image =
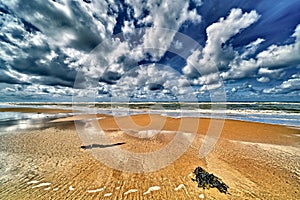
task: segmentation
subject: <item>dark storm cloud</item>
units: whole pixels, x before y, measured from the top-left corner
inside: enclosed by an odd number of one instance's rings
[[[72,87],[77,73],[76,68],[70,68],[64,61],[69,58],[74,61],[76,61],[82,58],[72,58],[68,55],[64,53],[62,47],[65,48],[75,49],[79,51],[89,51],[95,47],[101,40],[99,32],[96,32],[90,16],[81,10],[79,2],[71,1],[69,7],[65,6],[63,11],[49,2],[35,1],[24,1],[20,0],[15,4],[6,6],[1,3],[1,30],[0,37],[3,54],[0,58],[0,62],[3,69],[11,67],[15,72],[27,74],[29,80],[31,76],[41,76],[38,78],[32,78],[32,83],[36,83],[50,85],[59,85]],[[21,83],[17,79],[10,77],[2,77],[2,82],[6,81],[9,83]],[[58,56],[54,58],[46,59],[53,51]],[[68,16],[67,9],[70,9],[69,14],[73,16]]]
[[[41,56],[45,56],[49,54],[50,54],[50,52],[45,50],[46,49],[38,49],[31,48],[27,50],[24,51],[31,55],[31,56],[25,59],[25,60],[21,58],[19,59],[15,59],[11,64],[13,67],[13,69],[21,73],[26,73],[27,75],[40,76],[41,76],[41,80],[45,79],[42,77],[53,78],[53,83],[50,85],[54,84],[54,80],[58,80],[60,79],[65,81],[63,82],[69,82],[67,85],[71,87],[72,86],[76,76],[77,71],[75,69],[71,69],[65,64],[63,64],[63,59],[59,58],[54,59],[45,63],[39,63],[40,57]],[[47,84],[48,81],[44,83]],[[57,84],[59,85],[59,81]],[[42,81],[39,82],[42,83]],[[65,83],[64,86],[66,85]]]
[[[105,72],[104,72],[102,76],[101,76],[99,81],[102,82],[109,83],[107,84],[112,84],[117,83],[115,82],[121,78],[121,74],[117,73],[118,72],[107,71]]]
[[[61,9],[54,4],[48,1],[30,0],[32,1],[23,0],[19,0],[17,4],[14,5],[14,11],[16,15],[24,21],[26,26],[31,28],[38,27],[33,29],[40,30],[44,34],[50,37],[54,40],[58,41],[63,40],[62,35],[68,32],[74,36],[67,44],[79,49],[89,51],[95,47],[102,40],[98,33],[94,31],[98,29],[96,29],[95,24],[91,23],[91,17],[81,9],[81,2],[75,1],[71,1],[67,2],[71,5],[65,5],[65,10]],[[56,4],[60,4],[57,1]],[[35,26],[31,25],[35,23]]]
[[[163,85],[156,83],[150,83],[148,86],[149,90],[153,90],[151,91],[158,90],[162,90],[164,88]]]
[[[2,69],[0,69],[0,83],[16,84],[28,84],[26,83],[25,83],[15,78],[10,76],[7,72],[8,71],[6,71]]]

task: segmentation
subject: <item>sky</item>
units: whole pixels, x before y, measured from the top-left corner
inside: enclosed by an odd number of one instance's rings
[[[300,101],[300,0],[273,1],[269,0],[121,0],[0,0],[0,101],[70,101],[74,100],[101,101]]]

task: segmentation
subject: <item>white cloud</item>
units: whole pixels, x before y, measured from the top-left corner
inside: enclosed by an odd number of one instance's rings
[[[213,74],[204,75],[200,77],[200,84],[203,85],[209,85],[217,83],[220,81],[219,74],[217,73],[211,73]]]
[[[250,56],[256,53],[258,47],[261,43],[265,41],[264,39],[260,38],[258,38],[258,39],[253,42],[252,42],[246,46],[244,51],[241,56],[241,58],[245,59],[246,58],[250,55]]]
[[[268,77],[261,77],[256,79],[258,80],[256,81],[263,83],[265,83],[270,81],[270,78]]]
[[[189,20],[195,23],[199,23],[201,21],[201,17],[196,13],[196,10],[189,11],[188,9],[189,1],[182,1],[176,0],[175,2],[170,0],[164,0],[158,3],[158,2],[154,0],[147,2],[146,7],[150,12],[151,17],[153,26],[149,29],[147,29],[145,34],[143,38],[143,43],[142,48],[153,57],[153,60],[156,61],[160,59],[164,54],[170,46],[176,33],[179,29],[183,23]],[[169,28],[172,31],[168,31]],[[160,29],[162,28],[167,30]]]
[[[196,9],[194,9],[190,11],[187,13],[187,19],[194,23],[200,23],[201,21],[201,16],[199,15],[198,14]]]
[[[42,98],[49,98],[58,97],[60,101],[61,100],[66,99],[64,98],[69,97],[73,95],[73,90],[72,88],[68,88],[57,86],[49,86],[36,84],[28,85],[19,85],[15,84],[13,87],[9,87],[2,89],[2,93],[9,95],[18,95],[18,98],[23,99],[23,98],[28,100],[28,96],[32,99],[38,100],[42,100]],[[79,92],[81,91],[77,91],[77,93]]]
[[[112,98],[118,98],[123,100],[134,97],[145,97],[155,99],[165,99],[177,97],[182,99],[193,95],[192,89],[189,84],[189,81],[183,76],[176,71],[170,67],[162,65],[154,64],[146,66],[141,66],[133,69],[124,74],[118,82],[114,85],[108,86],[109,93],[112,94]]]
[[[186,75],[191,78],[198,78],[200,75],[198,69],[199,71],[199,63],[202,58],[201,55],[202,50],[198,50],[200,49],[193,51],[191,55],[186,59],[187,64],[182,70],[182,72]]]
[[[259,82],[269,82],[270,78],[274,79],[278,79],[282,78],[285,74],[283,69],[291,66],[300,62],[300,25],[298,25],[293,35],[291,36],[296,37],[295,43],[280,46],[278,45],[271,45],[268,49],[263,51],[258,54],[255,58],[245,59],[249,54],[255,52],[257,49],[257,45],[264,41],[263,39],[258,39],[254,42],[245,47],[250,47],[248,52],[248,50],[241,55],[237,54],[233,60],[229,64],[230,69],[227,71],[222,73],[222,77],[225,79],[233,79],[251,77],[260,76],[264,76],[256,79]]]
[[[178,50],[182,48],[183,46],[182,42],[181,42],[177,40],[173,43],[174,48]]]
[[[122,27],[122,31],[124,35],[130,34],[134,33],[135,29],[134,31],[135,28],[133,22],[134,21],[125,21],[124,23],[124,27]]]
[[[259,68],[258,73],[258,75],[263,75],[273,79],[278,79],[282,78],[285,74],[285,71],[282,69],[273,69],[263,68]]]
[[[291,76],[290,79],[287,80],[282,82],[281,84],[272,88],[268,88],[263,90],[264,93],[287,93],[295,91],[300,91],[300,75],[299,73]]]
[[[266,40],[258,38],[244,47],[238,47],[236,51],[229,43],[231,38],[250,26],[258,20],[260,16],[256,11],[244,12],[238,8],[232,9],[228,15],[207,27],[207,40],[204,48],[200,47],[192,52],[187,59],[187,64],[182,70],[185,76],[177,74],[164,68],[145,66],[135,72],[131,71],[139,61],[158,61],[170,47],[182,51],[187,45],[174,38],[176,32],[184,25],[196,24],[201,22],[201,18],[196,9],[189,11],[189,1],[153,0],[140,1],[136,0],[125,0],[128,5],[118,4],[114,0],[85,2],[62,0],[41,2],[37,0],[28,1],[22,0],[13,0],[4,2],[15,15],[4,13],[1,17],[2,23],[0,34],[5,40],[0,40],[0,64],[4,66],[0,71],[0,81],[12,84],[27,83],[35,85],[31,87],[26,86],[24,90],[33,95],[34,89],[43,94],[50,92],[57,95],[71,94],[69,90],[73,83],[79,67],[83,67],[84,76],[94,78],[100,78],[99,95],[109,95],[113,91],[121,96],[127,96],[133,93],[136,97],[146,98],[148,94],[153,97],[161,97],[176,93],[180,95],[189,95],[189,83],[202,86],[199,91],[193,93],[201,94],[208,89],[215,89],[221,86],[218,70],[222,71],[221,75],[225,80],[253,77],[259,82],[265,83],[274,78],[283,78],[284,74],[283,68],[300,62],[300,24],[292,36],[296,38],[295,43],[284,45],[273,45],[261,52],[255,57],[260,46]],[[297,82],[297,74],[272,90],[292,89]],[[137,30],[135,26],[136,22],[140,26],[150,27],[141,31],[137,38],[133,37]],[[114,30],[123,31],[125,38],[112,38]],[[117,24],[118,15],[125,15],[123,21]],[[193,0],[196,6],[201,6],[203,2],[199,0]],[[90,53],[92,49],[100,43],[102,44]],[[133,36],[130,41],[125,40]],[[237,86],[235,90],[241,90]]]
[[[221,87],[223,85],[219,82],[216,83],[207,85],[203,85],[200,89],[200,91],[205,91],[209,90],[209,91],[217,89]],[[213,92],[212,94],[214,94]]]
[[[232,93],[239,91],[235,88],[233,88],[232,87],[231,92],[234,92]]]
[[[7,63],[11,63],[17,58],[27,58],[28,55],[29,54],[22,49],[34,46],[39,47],[45,45],[46,41],[46,37],[38,32],[32,30],[31,32],[27,31],[24,25],[20,19],[16,19],[14,16],[7,14],[2,14],[1,19],[0,33],[1,37],[6,39],[0,41],[1,46],[0,51],[0,58],[4,59]]]
[[[112,1],[93,1],[89,3],[65,0],[41,2],[36,0],[29,1],[21,0],[16,0],[5,3],[17,16],[7,14],[8,21],[1,29],[1,34],[5,34],[12,43],[5,43],[4,47],[0,49],[1,58],[7,58],[7,69],[2,70],[6,77],[5,82],[10,78],[10,83],[27,82],[35,85],[24,89],[29,95],[35,89],[41,93],[52,92],[56,94],[66,86],[72,86],[77,70],[82,67],[83,76],[81,81],[88,77],[95,78],[100,78],[104,85],[98,93],[107,94],[114,89],[124,94],[124,90],[131,90],[132,88],[121,87],[118,83],[118,79],[126,75],[137,62],[149,58],[149,53],[154,60],[159,60],[172,44],[177,49],[181,49],[183,45],[180,41],[173,41],[174,35],[184,23],[199,23],[201,19],[196,10],[188,10],[189,1],[178,1],[164,0],[160,1],[150,0],[142,2],[131,0],[125,2],[131,6],[125,9],[125,5],[118,5]],[[143,92],[137,95],[143,96],[147,92],[166,87],[184,94],[187,83],[183,77],[176,78],[169,72],[158,74],[149,68],[146,75],[141,72],[139,78],[132,77],[130,84],[145,85],[143,90],[136,89]],[[113,33],[118,15],[131,12],[133,7],[135,19],[139,25],[144,22],[152,26],[145,30],[137,44],[133,44],[132,41],[122,41],[111,37]],[[129,37],[135,33],[134,19],[127,18],[122,29],[124,35]],[[31,26],[35,27],[37,31],[27,32],[23,20]],[[16,38],[12,31],[24,36],[24,38]],[[176,80],[180,82],[181,88],[177,88]],[[89,53],[91,49],[101,43],[101,45]],[[145,10],[149,10],[149,14],[145,15]],[[19,44],[18,48],[11,44]],[[149,47],[155,48],[153,52]],[[201,1],[196,1],[199,6]],[[60,84],[62,88],[57,89]]]
[[[85,50],[100,42],[106,37],[111,35],[116,22],[116,16],[106,14],[107,12],[108,6],[106,1],[93,1],[89,4],[82,2],[72,2],[65,0],[57,2],[51,1],[42,2],[37,0],[26,1],[22,0],[18,0],[13,3],[7,3],[8,6],[20,17],[33,24],[45,34],[52,45],[59,46],[76,46],[76,48],[81,48]]]
[[[94,1],[90,4],[77,1],[72,2],[66,0],[41,2],[35,0],[29,1],[17,0],[13,1],[3,2],[14,15],[9,12],[2,15],[3,23],[1,27],[1,36],[7,37],[7,40],[1,41],[0,58],[1,65],[3,58],[5,60],[3,67],[5,71],[5,81],[9,83],[29,83],[45,85],[60,85],[64,87],[72,87],[76,75],[76,71],[82,65],[90,50],[105,38],[111,36],[115,25],[117,16],[107,14],[108,5],[106,1]],[[110,42],[107,42],[107,47],[110,47]]]
[[[134,17],[137,19],[141,18],[142,13],[143,15],[143,10],[145,7],[145,2],[138,0],[125,0],[125,1],[127,4],[132,6],[134,10]]]
[[[34,77],[23,73],[20,73],[14,70],[9,66],[8,67],[7,74],[11,77],[15,79],[20,81],[21,82],[25,83],[29,83],[31,78]]]
[[[239,79],[252,76],[255,74],[256,74],[257,68],[258,67],[256,62],[254,59],[246,60],[240,60],[238,56],[237,58],[229,63],[230,68],[228,71],[220,73],[224,80],[231,79]]]
[[[232,9],[229,15],[226,19],[222,18],[217,22],[209,26],[206,31],[207,31],[207,37],[208,37],[205,48],[203,50],[204,57],[204,61],[208,61],[209,60],[213,57],[214,61],[218,61],[219,60],[215,58],[219,58],[221,53],[223,53],[221,48],[224,43],[233,36],[240,32],[243,29],[248,27],[259,19],[260,16],[255,12],[257,11],[252,11],[248,13],[243,13],[241,9]]]
[[[300,78],[300,73],[296,74],[295,74],[291,76],[291,77],[295,79]]]
[[[202,0],[192,0],[195,4],[195,5],[199,7],[200,6],[203,4]]]
[[[107,73],[111,74],[113,73],[118,76],[122,76],[125,74],[140,60],[149,59],[149,53],[152,57],[152,61],[158,61],[165,53],[169,49],[170,45],[174,45],[177,49],[182,47],[182,43],[178,41],[173,42],[173,38],[176,32],[184,22],[189,21],[189,20],[196,23],[200,22],[201,18],[196,12],[196,10],[189,11],[188,9],[189,1],[178,1],[174,2],[169,0],[164,0],[158,3],[157,1],[147,1],[143,3],[130,0],[127,3],[133,7],[134,11],[134,17],[141,21],[144,18],[148,18],[154,26],[144,29],[135,29],[133,22],[133,20],[124,22],[122,29],[126,38],[128,36],[129,41],[108,40],[101,43],[101,45],[94,50],[90,59],[84,66],[88,66],[88,68],[84,69],[84,73],[89,76],[96,78],[102,76],[104,77],[104,81],[110,82]],[[144,9],[149,11],[149,16],[143,16],[140,11]],[[110,83],[117,83],[115,79]]]
[[[257,55],[257,61],[260,66],[272,68],[284,67],[299,63],[300,61],[300,25],[298,25],[293,35],[292,36],[296,38],[296,42],[292,44],[279,46],[280,45],[272,45],[266,50],[262,52]]]
[[[223,46],[230,38],[249,26],[258,20],[260,16],[254,11],[247,13],[243,13],[241,9],[232,9],[229,15],[225,18],[220,18],[218,22],[212,24],[206,29],[207,35],[207,39],[205,47],[201,51],[201,49],[194,51],[191,56],[187,60],[187,65],[182,69],[183,73],[192,78],[202,75],[202,76],[213,73],[218,73],[218,68],[221,69],[227,68],[229,64],[236,55],[231,46]],[[223,78],[227,79],[226,78],[231,75],[231,72],[223,73]],[[250,63],[245,63],[248,67],[251,65],[251,61]],[[199,70],[200,74],[196,72]],[[241,74],[236,76],[242,76]]]

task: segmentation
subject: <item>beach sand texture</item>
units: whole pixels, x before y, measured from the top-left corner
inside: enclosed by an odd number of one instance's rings
[[[98,144],[91,148],[80,139],[74,125],[73,120],[83,124],[91,115],[58,119],[50,123],[54,126],[50,128],[0,135],[0,154],[0,199],[297,199],[300,194],[300,131],[292,128],[276,125],[229,120],[225,121],[221,136],[213,150],[209,155],[202,159],[199,158],[199,149],[207,132],[210,119],[185,118],[173,118],[156,115],[137,115],[117,118],[107,115],[98,115],[95,124],[97,128],[99,124],[106,136],[112,140],[111,144]],[[140,173],[133,173],[123,172],[109,167],[100,162],[92,155],[91,151],[101,151],[107,148],[120,148],[127,151],[138,153],[146,153],[161,149],[174,138],[175,132],[179,130],[181,134],[190,134],[194,127],[198,124],[194,140],[190,146],[179,159],[159,171]],[[198,165],[222,179],[229,187],[228,194],[222,194],[216,189],[205,190],[197,187],[197,183],[191,180],[191,174]],[[136,137],[135,131],[146,131],[148,130],[162,130],[150,136]],[[184,119],[184,126],[179,125]],[[163,127],[159,126],[163,120]],[[86,145],[86,149],[79,148]],[[135,126],[128,122],[134,122]],[[65,123],[61,127],[60,123]]]

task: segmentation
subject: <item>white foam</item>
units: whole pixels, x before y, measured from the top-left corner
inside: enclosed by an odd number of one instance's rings
[[[52,187],[48,187],[43,190],[47,191],[51,189],[51,188]]]
[[[93,190],[89,190],[86,192],[93,193],[100,192],[104,190],[104,188],[101,188]]]
[[[231,142],[244,144],[245,145],[254,145],[266,150],[273,151],[281,151],[292,154],[293,155],[300,155],[300,151],[299,148],[291,146],[279,145],[274,144],[260,143],[250,142],[242,141],[230,140]]]
[[[35,184],[39,182],[40,181],[34,180],[27,182],[27,184]]]
[[[70,192],[71,191],[75,190],[75,187],[74,189],[71,185],[69,188]]]
[[[152,191],[156,191],[162,189],[158,186],[154,186],[149,188],[148,189],[147,191],[143,193],[144,195],[148,194]]]
[[[128,191],[123,194],[126,195],[130,193],[133,193],[139,191],[136,189],[132,189],[128,190]]]
[[[54,188],[53,191],[58,191],[59,188]]]
[[[178,185],[174,190],[177,191],[185,187],[185,185],[183,184]]]
[[[279,145],[271,144],[257,143],[258,146],[266,150],[275,151],[280,151],[288,153],[292,155],[295,155],[300,156],[300,152],[299,148],[291,146]]]
[[[41,183],[37,185],[32,187],[32,188],[36,188],[40,187],[47,186],[51,185],[51,183]]]
[[[112,193],[108,193],[104,194],[104,197],[108,197],[112,195]]]
[[[174,134],[175,133],[176,135],[177,131],[161,130],[160,133],[165,134]]]
[[[141,138],[150,138],[154,136],[160,132],[160,130],[144,130],[138,131],[130,129],[128,129],[123,131],[127,132],[125,133]]]

